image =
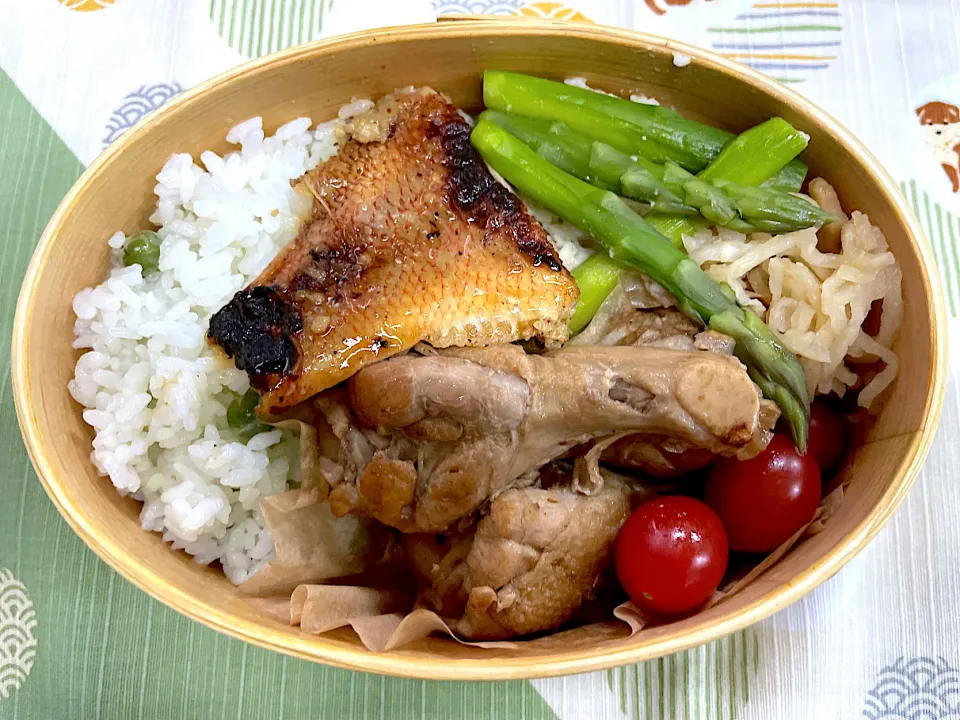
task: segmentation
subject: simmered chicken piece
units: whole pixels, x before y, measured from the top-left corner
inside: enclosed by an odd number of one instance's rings
[[[705,351],[732,355],[734,344],[731,338],[711,330],[704,330],[676,309],[647,307],[650,301],[648,287],[637,281],[630,281],[626,287],[621,283],[605,301],[587,328],[569,341],[568,346],[592,345],[661,347],[689,351]],[[637,434],[620,439],[602,452],[603,461],[622,468],[637,470],[656,477],[675,477],[703,468],[716,456],[709,450],[676,437],[653,434]],[[777,411],[773,402],[761,401],[761,421],[765,429],[771,429],[777,418]]]
[[[587,346],[594,345],[615,346],[649,346],[691,351],[695,349],[694,340],[702,328],[675,309],[657,309],[643,310],[627,307],[620,313],[609,317],[596,319],[582,332],[569,341],[569,346]]]
[[[630,490],[625,484],[608,481],[601,491],[593,495],[578,494],[567,486],[507,490],[495,498],[475,529],[440,541],[433,535],[407,535],[402,542],[408,558],[421,582],[420,603],[441,615],[460,636],[475,640],[494,640],[552,630],[571,619],[585,599],[589,598],[612,554],[616,537],[630,510]]]
[[[276,413],[344,380],[366,364],[394,355],[425,339],[436,347],[486,345],[536,337],[557,345],[567,339],[566,321],[579,298],[576,284],[561,263],[544,230],[509,190],[495,180],[469,141],[470,128],[454,106],[430,89],[385,96],[371,112],[351,120],[346,129],[352,136],[335,156],[304,177],[304,185],[314,197],[313,218],[251,286],[240,292],[210,320],[210,337],[250,375],[252,384],[262,392],[262,407]]]
[[[605,345],[662,347],[681,350],[705,350],[727,354],[733,354],[734,342],[731,338],[711,330],[705,330],[674,307],[673,299],[658,285],[644,275],[633,274],[622,277],[614,289],[605,299],[587,327],[569,341],[569,345],[578,346]]]
[[[640,470],[650,476],[663,478],[676,477],[704,468],[715,458],[715,454],[710,451],[691,445],[667,436],[650,434],[637,434],[621,438],[602,451],[602,462],[624,469]]]
[[[719,354],[630,347],[569,347],[532,356],[513,344],[485,348],[452,348],[430,355],[408,354],[366,367],[349,381],[349,407],[344,397],[328,393],[315,400],[340,442],[339,472],[329,499],[336,515],[352,512],[370,516],[406,532],[442,532],[469,520],[483,503],[506,488],[530,486],[535,480],[537,469],[581,443],[621,432],[640,432],[670,437],[710,452],[730,456],[764,445],[768,436],[760,421],[760,394],[737,359]]]

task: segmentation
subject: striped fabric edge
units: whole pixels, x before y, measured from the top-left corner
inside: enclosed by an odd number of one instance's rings
[[[257,57],[316,39],[321,35],[324,18],[332,10],[333,0],[210,0],[209,15],[220,36],[226,40],[231,47],[247,57]]]
[[[710,26],[706,31],[716,37],[710,44],[712,49],[722,55],[769,74],[783,84],[803,83],[814,73],[825,70],[839,58],[840,39],[843,28],[839,2],[754,2],[748,11],[737,14],[727,26]]]
[[[759,669],[759,633],[751,628],[717,641],[663,658],[607,671],[607,686],[617,697],[620,710],[629,720],[737,720],[750,697],[750,681]]]
[[[928,237],[943,283],[949,311],[951,317],[957,317],[957,307],[960,302],[960,255],[958,255],[957,240],[960,235],[960,219],[937,203],[914,179],[900,183],[901,190],[908,201]]]

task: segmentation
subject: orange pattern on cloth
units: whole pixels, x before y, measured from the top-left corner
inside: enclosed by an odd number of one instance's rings
[[[588,22],[593,22],[591,19],[574,9],[557,2],[535,2],[518,9],[514,14],[518,15],[538,18],[562,20]]]
[[[57,0],[60,4],[69,10],[80,12],[89,12],[102,10],[114,5],[115,0]]]

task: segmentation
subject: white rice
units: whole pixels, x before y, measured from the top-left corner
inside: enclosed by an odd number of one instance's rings
[[[232,400],[248,390],[248,377],[204,341],[210,317],[253,279],[295,234],[310,208],[310,201],[292,188],[291,181],[335,153],[343,120],[372,106],[370,100],[358,100],[343,108],[337,118],[312,130],[312,119],[300,118],[281,126],[273,136],[265,138],[260,117],[251,119],[231,129],[226,140],[240,148],[222,157],[210,151],[200,154],[200,166],[187,154],[173,155],[156,178],[157,209],[150,219],[162,239],[159,271],[143,277],[139,266],[122,267],[123,233],[108,239],[114,267],[103,284],[80,292],[74,299],[76,347],[90,350],[79,358],[69,391],[84,408],[83,419],[96,430],[91,460],[121,493],[142,501],[141,524],[205,564],[219,560],[231,582],[240,583],[272,557],[273,547],[259,510],[259,499],[284,490],[295,481],[297,440],[286,431],[268,430],[245,441],[226,422],[226,410]]]
[[[290,183],[335,153],[346,120],[373,107],[371,100],[360,99],[343,106],[335,119],[311,129],[311,118],[297,118],[266,137],[259,117],[242,122],[227,133],[226,140],[240,149],[221,157],[211,151],[201,152],[199,165],[187,154],[173,155],[156,178],[157,209],[150,219],[162,240],[159,270],[144,277],[139,265],[122,266],[123,249],[129,238],[119,231],[106,241],[112,252],[113,267],[103,284],[79,292],[74,300],[76,347],[89,350],[79,358],[69,389],[95,433],[91,460],[101,474],[108,477],[120,493],[144,502],[140,517],[143,529],[158,532],[176,548],[185,550],[203,565],[219,561],[230,581],[240,584],[274,556],[273,545],[258,506],[263,497],[284,491],[296,482],[298,439],[286,431],[268,430],[245,440],[225,420],[229,403],[249,389],[248,376],[205,341],[210,317],[252,280],[295,235],[310,209],[310,200],[296,192]],[[534,209],[557,243],[562,262],[572,269],[593,252],[580,245],[583,233],[544,210]]]
[[[589,245],[591,241],[588,235],[575,226],[565,221],[548,210],[524,198],[524,202],[528,210],[543,226],[555,248],[561,262],[567,270],[572,271],[595,252]]]
[[[581,76],[572,76],[565,78],[564,83],[570,86],[581,88],[609,96],[618,97],[615,94],[607,92],[589,85],[587,79]],[[629,96],[630,100],[640,104],[659,105],[659,101],[655,98],[639,93],[634,93]]]

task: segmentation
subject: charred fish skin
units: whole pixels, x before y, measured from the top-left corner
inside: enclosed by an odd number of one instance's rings
[[[561,272],[563,268],[554,248],[535,219],[526,212],[518,198],[507,188],[495,180],[469,140],[471,129],[465,122],[453,120],[441,128],[444,152],[444,163],[450,170],[450,197],[454,206],[468,213],[472,220],[492,229],[506,228],[513,237],[519,250],[531,258],[535,268],[543,264],[555,272]]]
[[[302,322],[295,305],[289,301],[281,290],[273,286],[258,286],[239,291],[229,303],[211,318],[207,337],[220,346],[235,363],[238,368],[247,372],[255,389],[266,389],[275,379],[285,377],[295,371],[299,361],[298,338],[302,331]]]
[[[470,127],[454,106],[433,90],[423,89],[384,96],[366,121],[353,119],[354,136],[341,144],[340,152],[302,178],[302,187],[314,197],[311,219],[248,288],[216,315],[209,336],[251,375],[251,381],[262,393],[262,409],[272,413],[280,412],[350,377],[367,364],[395,355],[424,340],[436,347],[479,346],[537,338],[555,346],[568,339],[567,322],[579,298],[576,283],[563,266],[545,231],[517,197],[493,176],[469,141]],[[250,308],[257,287],[270,287],[271,298],[281,298],[299,323],[264,321]],[[255,314],[255,329],[244,333],[238,324]]]

